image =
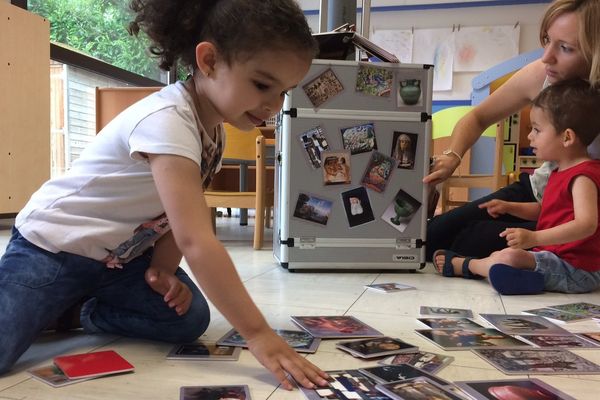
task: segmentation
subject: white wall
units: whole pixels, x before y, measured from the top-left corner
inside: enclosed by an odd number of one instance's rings
[[[440,28],[448,28],[453,26],[512,25],[518,22],[520,26],[520,34],[519,53],[525,53],[540,47],[538,33],[540,20],[548,4],[543,3],[539,4],[532,4],[484,7],[470,7],[408,11],[372,11],[370,22],[371,31],[381,29]],[[434,100],[469,100],[471,91],[471,80],[478,73],[466,72],[455,72],[453,76],[453,90],[434,92]],[[378,1],[373,0],[370,7],[385,6],[397,6],[418,4],[449,3],[466,3],[474,0],[451,1],[443,0],[406,0],[402,1],[382,0]],[[299,0],[299,4],[306,10],[319,10],[319,0]],[[314,32],[318,31],[318,15],[308,15],[307,19]],[[359,8],[363,1],[357,1]],[[359,15],[357,22],[361,21]]]

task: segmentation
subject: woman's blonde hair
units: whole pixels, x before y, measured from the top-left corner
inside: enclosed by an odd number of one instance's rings
[[[588,80],[593,87],[600,87],[600,0],[555,0],[550,4],[543,17],[540,29],[540,41],[543,47],[546,41],[547,31],[556,18],[566,13],[575,12],[577,16],[579,25],[578,36],[579,46],[582,52],[584,58],[590,68]]]

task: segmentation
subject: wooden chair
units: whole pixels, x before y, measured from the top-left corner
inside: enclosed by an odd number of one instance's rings
[[[217,207],[238,208],[255,208],[255,219],[253,247],[260,250],[263,246],[265,226],[269,226],[270,214],[265,211],[273,207],[274,197],[273,191],[267,191],[266,174],[267,169],[266,154],[267,146],[274,147],[275,143],[274,139],[265,139],[258,127],[246,133],[228,124],[224,124],[226,137],[226,143],[223,156],[223,164],[232,163],[240,165],[255,166],[255,191],[247,191],[213,190],[209,187],[204,194],[208,206],[213,208],[213,216]]]
[[[440,205],[442,213],[448,211],[450,207],[454,207],[462,205],[468,202],[468,195],[464,194],[462,198],[451,198],[451,189],[487,188],[493,191],[497,190],[504,186],[508,183],[508,177],[502,173],[502,169],[504,149],[504,120],[494,126],[490,126],[484,132],[484,136],[495,136],[495,141],[493,170],[491,174],[472,174],[468,173],[469,167],[470,151],[464,156],[461,165],[454,174],[442,183],[440,194]],[[441,137],[450,135],[454,126],[462,116],[469,112],[472,107],[466,106],[453,110],[447,109],[434,113],[432,119],[432,130],[434,154],[440,154],[447,146],[442,144],[446,138]]]
[[[96,116],[96,133],[98,133],[104,126],[125,109],[134,103],[151,94],[161,89],[163,87],[96,87],[95,92],[96,106],[95,104]]]

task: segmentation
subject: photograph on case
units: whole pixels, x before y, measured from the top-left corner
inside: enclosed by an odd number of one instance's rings
[[[479,316],[491,324],[497,329],[509,335],[533,334],[548,335],[570,335],[570,333],[564,329],[554,324],[543,317],[532,315],[517,315],[495,314],[488,314],[484,313]]]
[[[399,81],[398,90],[398,107],[420,105],[422,104],[421,87],[421,79],[403,79]]]
[[[570,334],[562,336],[556,335],[528,335],[522,334],[517,337],[539,347],[568,348],[598,348],[598,345],[590,341],[576,335]]]
[[[290,316],[293,322],[313,336],[319,338],[334,338],[357,337],[379,337],[384,336],[382,333],[352,316]]]
[[[425,371],[408,364],[402,364],[398,365],[383,365],[358,369],[360,372],[369,377],[378,383],[387,383],[419,377],[424,377],[429,379],[441,386],[449,386],[451,383],[433,375]]]
[[[449,364],[454,360],[455,357],[423,351],[419,351],[415,353],[401,354],[392,356],[381,361],[379,361],[379,364],[386,365],[408,364],[426,372],[433,374],[437,372]]]
[[[498,347],[531,347],[529,344],[505,334],[495,329],[490,329],[482,328],[480,329],[447,329],[415,330],[416,333],[424,337],[445,350],[459,350],[481,348],[493,346]]]
[[[371,63],[366,64],[359,64],[358,68],[356,84],[356,92],[362,93],[368,95],[382,97],[389,97],[391,93],[393,84],[393,71],[389,69],[378,67]]]
[[[351,175],[350,152],[348,151],[335,152],[331,151],[324,151],[320,154],[322,155],[323,173],[323,180],[325,185],[346,184],[351,184]]]
[[[424,324],[430,328],[435,329],[463,329],[480,328],[484,328],[483,326],[469,319],[465,318],[450,318],[428,317],[422,317],[417,319],[419,321]]]
[[[327,225],[328,220],[332,210],[333,202],[329,200],[321,198],[305,193],[299,193],[293,215],[294,217],[322,225]]]
[[[233,385],[231,386],[185,386],[180,388],[180,400],[198,400],[217,399],[240,400],[249,400],[251,399],[248,385]]]
[[[371,205],[366,189],[363,187],[360,187],[341,193],[344,207],[348,222],[350,227],[361,225],[375,220]]]
[[[395,164],[395,160],[377,151],[373,151],[364,173],[361,183],[364,186],[379,193],[383,193],[391,177]]]
[[[317,169],[321,167],[321,152],[329,150],[329,145],[325,136],[322,126],[318,126],[301,133],[298,137],[308,161],[312,168]]]
[[[377,338],[340,342],[336,343],[336,348],[347,352],[357,357],[364,358],[373,358],[386,356],[401,353],[406,353],[418,351],[418,347],[412,344],[407,343],[399,339],[385,336]]]
[[[371,289],[387,293],[394,292],[409,290],[416,290],[416,287],[404,284],[392,282],[387,283],[380,283],[365,285],[365,288]]]
[[[395,196],[393,200],[383,213],[381,219],[400,232],[404,232],[406,228],[422,204],[403,190],[401,188]]]
[[[192,343],[188,344],[175,345],[167,355],[166,359],[177,360],[208,360],[215,361],[219,360],[226,361],[233,361],[238,360],[241,349],[238,347],[218,345],[219,344]]]
[[[596,374],[600,373],[600,366],[585,359],[567,350],[561,349],[536,349],[530,350],[508,349],[477,349],[472,351],[505,374],[517,374],[521,375],[530,374]]]
[[[530,379],[501,380],[461,381],[454,382],[458,387],[477,400],[519,399],[536,400],[574,400],[576,399],[562,392],[539,379],[532,378]]]
[[[389,400],[389,397],[383,395],[375,389],[374,383],[356,370],[338,370],[336,371],[326,371],[330,378],[327,386],[317,387],[314,389],[308,389],[298,384],[298,386],[305,397],[309,400]]]
[[[321,340],[321,339],[314,337],[305,331],[278,329],[274,329],[275,333],[286,341],[286,343],[296,351],[300,353],[315,353]],[[235,346],[247,348],[247,344],[245,340],[235,329],[232,329],[218,340],[216,344],[228,346]]]
[[[427,306],[420,306],[420,315],[443,317],[458,317],[473,318],[473,312],[469,309],[464,309],[443,307]]]
[[[304,85],[302,87],[305,93],[315,108],[318,108],[332,98],[336,96],[344,90],[344,88],[342,84],[331,68],[329,68],[313,79]]]
[[[462,398],[454,394],[450,391],[442,387],[437,385],[429,379],[424,377],[418,377],[402,381],[376,385],[376,389],[395,400],[421,400],[425,399],[448,400],[462,400]]]
[[[349,150],[352,155],[368,152],[378,149],[377,148],[374,123],[366,123],[341,129],[343,148]]]
[[[406,169],[414,169],[417,146],[418,135],[413,133],[394,131],[391,155],[397,162],[397,168]]]

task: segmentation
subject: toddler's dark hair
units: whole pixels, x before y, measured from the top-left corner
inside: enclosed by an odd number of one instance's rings
[[[168,71],[176,61],[189,68],[196,69],[195,48],[200,41],[211,41],[229,65],[233,60],[243,60],[262,50],[289,50],[300,53],[305,52],[310,59],[316,55],[317,46],[303,13],[295,0],[131,0],[130,7],[137,15],[130,24],[129,31],[136,36],[142,29],[151,40],[150,52],[159,57],[159,67]]]
[[[573,130],[584,145],[589,145],[596,137],[600,132],[600,92],[592,87],[588,81],[578,78],[558,82],[551,85],[546,88],[533,100],[532,105],[540,108],[547,112],[557,132],[562,132],[569,128]]]

